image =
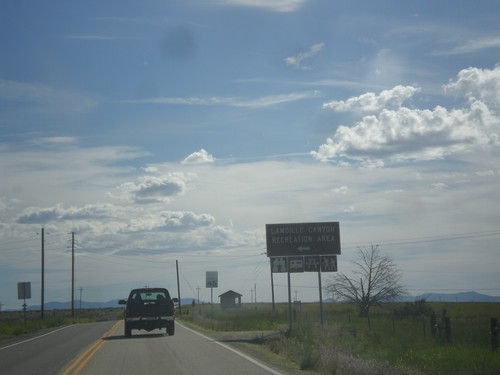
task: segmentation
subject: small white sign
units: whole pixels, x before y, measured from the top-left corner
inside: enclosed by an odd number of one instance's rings
[[[218,272],[216,271],[207,271],[206,274],[206,287],[209,288],[218,288]]]
[[[19,282],[18,285],[18,299],[31,299],[31,282]]]

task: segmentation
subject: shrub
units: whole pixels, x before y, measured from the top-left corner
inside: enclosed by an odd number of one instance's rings
[[[434,311],[430,305],[426,301],[424,298],[415,300],[413,303],[406,303],[402,306],[395,310],[394,311],[394,316],[397,318],[403,318],[413,316],[428,316],[433,315]]]

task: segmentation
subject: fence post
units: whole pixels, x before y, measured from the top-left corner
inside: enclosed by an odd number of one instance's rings
[[[431,331],[433,336],[436,337],[439,335],[439,329],[437,323],[436,314],[433,312],[431,316]]]
[[[425,315],[422,315],[422,322],[423,330],[424,340],[426,337],[426,330]]]
[[[449,343],[451,342],[451,327],[450,318],[448,317],[444,317],[444,325],[446,341]]]
[[[491,343],[492,349],[495,350],[498,348],[498,330],[499,332],[498,322],[497,318],[491,318],[490,321],[490,327]]]

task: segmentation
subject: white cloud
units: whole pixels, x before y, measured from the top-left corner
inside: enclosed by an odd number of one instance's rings
[[[336,195],[343,194],[347,194],[349,189],[347,186],[340,186],[342,187],[335,188],[331,190],[332,192],[332,194]]]
[[[22,224],[43,224],[55,221],[66,220],[86,220],[93,219],[93,220],[105,217],[111,216],[112,207],[110,205],[102,204],[91,204],[81,207],[71,207],[66,209],[62,204],[57,204],[56,206],[48,208],[37,208],[33,207],[25,209],[23,213],[16,219],[16,222]]]
[[[99,35],[69,35],[65,37],[67,38],[65,39],[80,40],[88,40],[95,41],[93,40],[100,41],[111,41],[123,39],[123,38],[109,36]]]
[[[296,10],[304,3],[309,0],[215,0],[218,2],[224,4],[240,6],[259,8],[265,9],[271,11],[288,13],[286,12],[292,12]]]
[[[186,157],[182,162],[182,164],[198,164],[213,163],[216,159],[204,149],[200,149],[200,151],[194,152]]]
[[[215,219],[212,215],[208,214],[196,214],[192,212],[169,211],[167,212],[163,212],[159,215],[164,219],[164,225],[167,229],[190,228],[204,226],[210,226],[215,224]]]
[[[253,100],[240,100],[235,102],[234,105],[237,106],[251,108],[264,108],[280,104],[302,100],[316,97],[319,93],[316,91],[306,91],[308,92],[303,92],[284,94],[268,96],[260,98]]]
[[[299,53],[298,55],[287,57],[285,60],[287,66],[291,66],[302,69],[310,69],[302,64],[303,62],[312,58],[319,54],[325,46],[325,43],[317,43],[310,47],[310,48],[307,52]]]
[[[249,99],[232,97],[211,97],[207,98],[187,97],[162,97],[133,100],[128,100],[120,101],[120,103],[133,104],[149,104],[172,105],[214,106],[219,106],[223,105],[237,107],[254,108],[254,109],[270,107],[284,103],[312,98],[318,96],[318,91],[307,91],[305,92],[295,92],[284,94],[271,95],[253,99]]]
[[[496,36],[485,36],[485,37],[468,40],[463,42],[459,45],[453,48],[446,50],[439,51],[434,53],[434,55],[439,56],[447,56],[463,54],[477,53],[482,50],[489,49],[500,48],[500,37]]]
[[[406,101],[412,97],[416,92],[420,91],[420,88],[409,86],[403,86],[399,85],[389,90],[382,90],[378,96],[372,92],[365,93],[357,97],[352,97],[344,101],[332,101],[323,104],[323,108],[333,109],[338,112],[358,111],[363,112],[378,112],[384,108],[389,107],[399,107]]]
[[[149,175],[142,176],[138,178],[137,182],[128,182],[123,184],[118,187],[119,190],[125,193],[125,195],[130,197],[134,202],[143,204],[163,202],[168,203],[170,202],[170,198],[179,195],[184,194],[186,189],[186,181],[187,177],[185,175],[176,173],[167,173],[169,174],[159,176]]]
[[[333,137],[329,138],[326,143],[320,146],[317,152],[313,151],[312,154],[316,159],[324,161],[344,157],[355,160],[428,160],[439,159],[451,154],[468,152],[474,149],[499,144],[494,130],[498,130],[499,120],[492,114],[484,103],[476,101],[467,109],[457,109],[449,111],[441,106],[431,110],[413,110],[404,107],[397,110],[382,110],[378,117],[373,115],[366,116],[352,127],[344,126],[339,126]]]
[[[47,137],[39,138],[32,140],[31,141],[32,144],[36,146],[49,147],[59,147],[67,145],[72,145],[76,143],[77,139],[74,137],[61,136],[57,136],[55,137]]]
[[[311,153],[316,159],[324,161],[334,159],[339,161],[343,159],[367,162],[388,160],[392,161],[405,160],[433,160],[456,154],[462,154],[492,146],[499,146],[500,119],[498,109],[500,109],[500,65],[491,70],[474,68],[465,69],[459,72],[457,79],[444,86],[446,92],[455,93],[468,99],[468,108],[447,110],[439,105],[433,109],[412,109],[401,106],[404,101],[412,97],[419,89],[411,86],[397,86],[390,90],[383,91],[378,95],[369,93],[343,101],[325,102],[324,107],[340,111],[354,110],[380,112],[376,115],[366,116],[351,127],[342,125],[337,128],[335,134],[316,150]],[[386,109],[394,106],[398,109]]]
[[[0,99],[8,100],[26,103],[32,106],[37,110],[41,112],[85,112],[97,106],[98,102],[97,98],[91,95],[70,89],[60,88],[56,88],[42,83],[24,82],[0,79]]]
[[[483,69],[470,67],[459,72],[456,80],[451,82],[444,86],[445,92],[453,93],[473,100],[474,98],[479,99],[487,104],[493,109],[500,110],[500,65],[498,65],[493,69]]]

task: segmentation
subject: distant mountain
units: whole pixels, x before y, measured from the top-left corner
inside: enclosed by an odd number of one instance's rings
[[[424,299],[428,302],[489,302],[496,303],[500,302],[500,296],[492,296],[486,295],[471,291],[472,292],[464,292],[451,294],[441,293],[425,293],[420,295],[414,296],[403,296],[398,299],[397,298],[397,302],[413,302],[417,300]],[[322,301],[326,303],[336,302],[338,301],[328,298]]]
[[[105,308],[115,308],[120,306],[118,303],[118,299],[105,302],[92,302],[82,301],[81,306],[82,309]],[[49,302],[44,304],[44,310],[67,310],[71,309],[71,302],[69,301],[67,302]],[[41,309],[40,305],[35,306],[28,306],[27,309],[31,311],[35,310],[37,311]],[[74,308],[79,310],[80,306],[80,300],[74,302]]]
[[[400,301],[405,302],[411,302],[420,299],[424,299],[428,302],[500,302],[500,297],[496,296],[491,296],[482,294],[472,291],[468,292],[465,292],[449,294],[443,293],[426,293],[416,296],[406,296],[401,298]]]
[[[195,301],[196,304],[203,304],[204,302],[205,301],[198,300],[198,302],[196,298],[181,298],[181,306],[191,306],[193,301]]]
[[[500,302],[500,297],[496,296],[490,296],[471,291],[472,292],[464,292],[460,293],[450,294],[428,293],[421,296],[428,301],[433,301],[440,302],[438,301],[453,302]]]

